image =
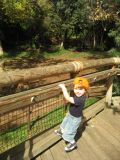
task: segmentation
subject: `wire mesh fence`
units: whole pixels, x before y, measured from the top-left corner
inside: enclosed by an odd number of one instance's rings
[[[65,102],[63,98],[63,95],[59,95],[52,98],[42,101],[27,106],[16,110],[12,110],[6,113],[0,115],[0,153],[1,153],[21,143],[30,138],[47,130],[55,126],[61,122],[64,117],[67,110],[65,112]],[[85,108],[91,105],[97,101],[101,98],[91,97],[86,101]],[[67,107],[69,106],[68,104]]]
[[[40,134],[49,129],[55,126],[60,123],[65,115],[65,106],[64,108],[65,102],[63,96],[60,91],[59,91],[55,88],[47,87],[49,88],[42,90],[38,95],[37,93],[36,101],[32,103],[30,101],[31,96],[27,97],[26,94],[24,98],[24,94],[21,100],[18,94],[15,98],[13,95],[12,100],[7,100],[7,102],[3,104],[7,105],[2,107],[0,115],[0,153],[2,153],[11,148],[38,134]],[[102,99],[100,95],[104,96],[106,91],[106,90],[105,86],[100,87],[101,83],[99,85],[92,89],[90,93],[91,97],[86,101],[85,107],[87,107],[91,105],[100,99]],[[11,103],[11,107],[9,108],[10,103]]]
[[[1,153],[17,145],[35,135],[39,133],[41,133],[58,124],[61,122],[65,114],[64,105],[63,95],[59,95],[52,98],[45,100],[44,101],[35,103],[19,109],[13,110],[11,111],[0,115],[0,153]]]

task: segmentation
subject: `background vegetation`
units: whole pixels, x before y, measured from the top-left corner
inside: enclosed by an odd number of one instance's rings
[[[109,51],[109,56],[120,56],[120,0],[0,0],[0,56],[14,57],[20,54],[30,56],[43,56],[44,51],[54,52],[64,48],[69,49],[80,51],[93,49],[91,50]]]

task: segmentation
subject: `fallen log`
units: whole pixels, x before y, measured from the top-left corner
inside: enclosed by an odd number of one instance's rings
[[[65,73],[77,73],[82,70],[84,69],[98,67],[103,66],[116,65],[120,64],[120,58],[104,58],[106,59],[90,60],[85,61],[81,62],[79,61],[64,63],[60,64],[51,66],[41,67],[33,68],[29,69],[25,69],[17,70],[19,69],[7,71],[3,70],[0,71],[0,88],[4,87],[5,86],[10,86],[16,84],[18,84],[20,82],[26,82],[30,80],[34,80],[36,79],[48,77],[52,75],[57,75]]]

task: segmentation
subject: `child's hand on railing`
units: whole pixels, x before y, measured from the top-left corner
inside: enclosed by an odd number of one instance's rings
[[[65,84],[60,84],[58,85],[61,89],[65,88]]]

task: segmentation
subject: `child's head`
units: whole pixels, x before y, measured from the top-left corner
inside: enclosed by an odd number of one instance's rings
[[[73,82],[74,86],[74,92],[77,97],[79,97],[85,94],[89,88],[89,83],[87,79],[85,78],[80,77],[76,77]]]

